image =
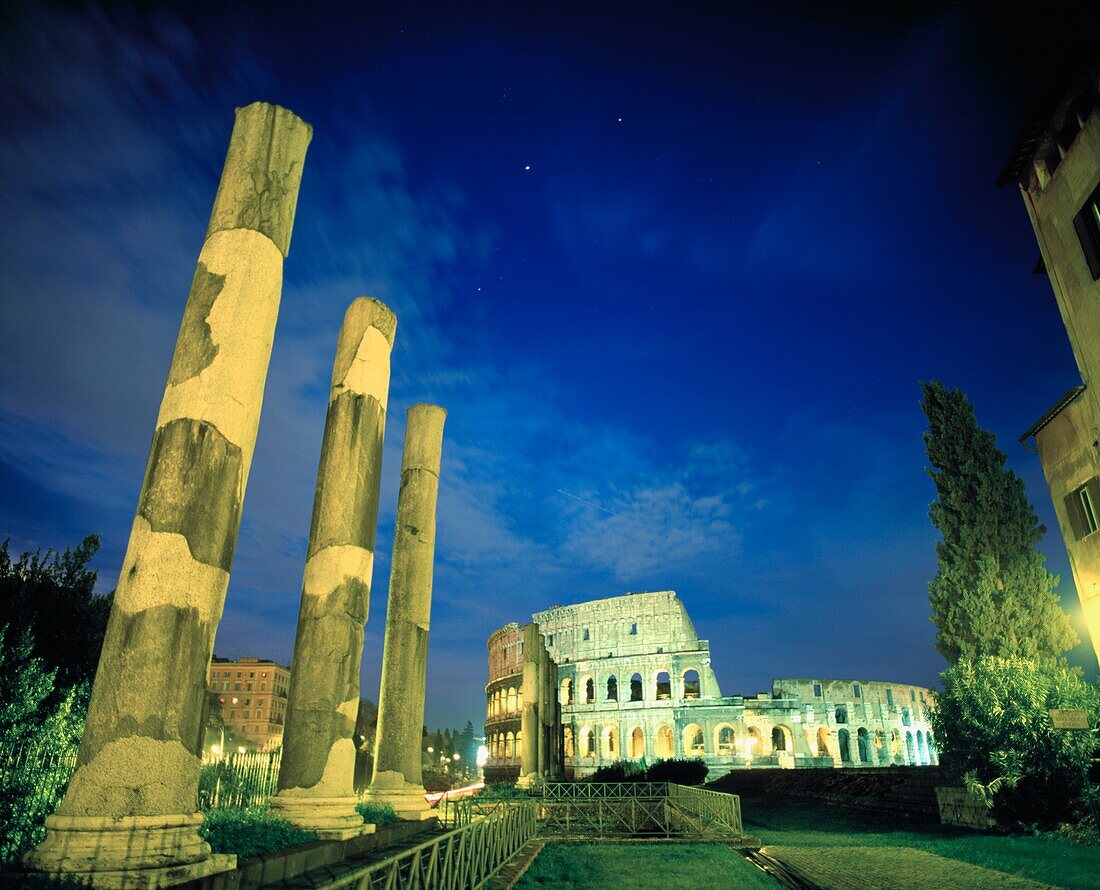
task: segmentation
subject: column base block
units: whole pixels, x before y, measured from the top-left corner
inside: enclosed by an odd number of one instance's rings
[[[23,857],[23,865],[30,870],[51,873],[78,874],[145,873],[150,879],[153,874],[191,866],[202,868],[211,861],[211,848],[197,832],[204,819],[202,812],[151,816],[75,816],[56,814],[46,817],[46,838]],[[149,883],[132,886],[169,886],[164,884]],[[103,883],[102,886],[124,886]]]
[[[356,797],[336,798],[314,798],[280,793],[270,799],[271,810],[274,814],[286,819],[300,829],[316,832],[321,840],[345,840],[375,831],[373,825],[367,826],[355,808],[358,801]]]
[[[516,787],[522,789],[529,789],[535,786],[539,780],[538,774],[531,773],[529,774],[521,774],[516,781]]]
[[[179,865],[140,869],[87,871],[81,872],[64,870],[43,872],[59,879],[68,878],[75,879],[97,890],[153,890],[181,885],[235,869],[238,857],[234,854],[212,854],[207,858],[200,861]]]
[[[420,821],[432,818],[437,815],[424,798],[425,790],[421,787],[407,785],[400,788],[393,789],[371,788],[366,792],[365,799],[375,803],[390,805],[399,818],[406,821]]]

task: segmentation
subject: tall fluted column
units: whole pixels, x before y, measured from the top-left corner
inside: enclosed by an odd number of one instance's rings
[[[47,819],[47,837],[24,861],[33,869],[88,873],[97,886],[118,886],[139,869],[144,886],[157,886],[231,867],[232,857],[214,857],[196,831],[203,817],[197,810],[206,672],[224,602],[254,445],[281,294],[283,262],[288,250],[305,153],[313,130],[285,108],[257,103],[239,108],[207,233],[185,308],[97,672],[75,773],[57,813]]]
[[[530,787],[537,779],[539,768],[539,739],[542,733],[539,717],[538,705],[540,688],[538,650],[541,646],[541,638],[536,624],[530,623],[524,627],[523,638],[523,657],[522,680],[523,705],[521,715],[522,747],[520,757],[520,769],[517,785],[521,787]]]
[[[408,409],[393,552],[382,665],[373,780],[367,793],[371,799],[390,804],[403,819],[427,818],[431,813],[423,797],[421,748],[436,525],[436,508],[445,410],[438,406],[422,404]]]
[[[363,297],[354,301],[347,311],[338,338],[321,453],[289,689],[278,794],[271,801],[273,808],[301,828],[314,831],[324,839],[345,839],[365,831],[354,791],[355,742],[353,738],[359,702],[359,680],[365,624],[368,616],[375,543],[391,355],[396,325],[395,316],[380,302]]]

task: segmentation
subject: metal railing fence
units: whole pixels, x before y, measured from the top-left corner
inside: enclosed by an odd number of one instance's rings
[[[269,752],[237,752],[220,756],[204,753],[198,793],[198,804],[200,809],[217,809],[233,807],[248,807],[263,804],[276,793],[282,750],[277,749]]]
[[[46,746],[26,745],[0,752],[0,864],[12,863],[24,852],[42,840],[45,835],[44,821],[60,803],[76,766],[77,748],[58,749]]]
[[[357,890],[451,890],[479,888],[537,832],[535,802],[516,801],[516,805],[505,807],[401,852],[393,857],[364,866],[325,885],[327,890],[350,888]]]
[[[739,796],[695,787],[669,784],[669,803],[687,818],[690,827],[697,833],[708,833],[715,830],[740,836],[744,835]]]

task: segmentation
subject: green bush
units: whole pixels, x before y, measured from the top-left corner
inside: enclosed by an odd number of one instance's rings
[[[357,812],[362,816],[365,823],[382,826],[398,822],[399,818],[390,804],[365,801],[356,805]]]
[[[521,789],[512,783],[503,782],[489,784],[477,795],[479,799],[490,800],[528,799],[532,796],[527,790]]]
[[[1055,730],[1048,712],[1052,708],[1085,709],[1094,728],[1100,721],[1100,690],[1083,682],[1078,675],[1063,665],[1038,663],[1027,659],[984,656],[974,660],[963,659],[941,675],[945,691],[938,696],[931,718],[943,759],[961,774],[964,784],[993,810],[995,816],[1003,825],[1047,825],[1081,816],[1088,785],[1087,772],[1097,742],[1093,732]]]
[[[597,768],[585,781],[600,783],[640,782],[648,780],[645,767],[629,761],[619,761]]]
[[[698,758],[691,759],[675,759],[659,760],[650,766],[646,774],[646,780],[654,782],[667,782],[685,785],[702,785],[706,779],[708,768],[703,760]]]
[[[211,846],[213,853],[232,853],[242,858],[279,850],[317,840],[317,833],[298,829],[285,819],[270,815],[267,805],[247,808],[230,808],[207,811],[199,833]]]

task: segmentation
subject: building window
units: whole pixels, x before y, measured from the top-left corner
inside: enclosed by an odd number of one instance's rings
[[[886,693],[887,705],[890,707],[894,707],[894,699],[892,689],[887,688]]]
[[[862,693],[860,684],[853,684],[853,696],[856,698],[862,698]]]
[[[551,634],[547,636],[547,646],[553,646],[553,635]]]
[[[842,706],[835,709],[835,722],[839,724],[846,724],[848,721],[847,708]]]
[[[1098,184],[1074,219],[1074,225],[1090,272],[1094,281],[1100,279],[1100,184]]]
[[[249,678],[252,679],[256,678],[255,677],[255,672],[250,672],[249,674]]]
[[[632,623],[630,629],[630,635],[637,635],[637,623]]]
[[[236,673],[236,677],[237,679],[241,679],[242,677],[242,672],[238,671]]]
[[[813,693],[814,697],[821,697],[822,693],[821,683],[813,683]]]
[[[658,673],[656,681],[656,700],[667,700],[671,698],[671,686],[669,674],[665,670]]]
[[[1098,530],[1098,513],[1100,513],[1100,477],[1094,477],[1065,497],[1066,505],[1070,520],[1070,524],[1075,538],[1080,539]]]
[[[586,627],[583,631],[583,640],[587,641],[588,640],[590,639],[590,635],[589,631]]]
[[[235,682],[234,685],[234,691],[240,691],[241,685],[239,682]]]

